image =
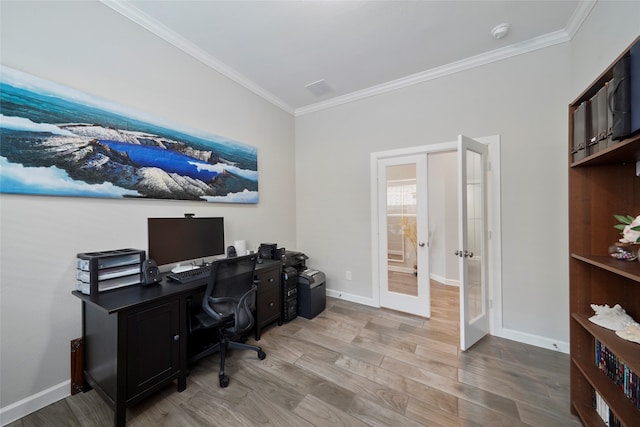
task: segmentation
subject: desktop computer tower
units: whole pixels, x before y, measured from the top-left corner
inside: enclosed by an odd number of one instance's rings
[[[297,313],[298,303],[297,299],[298,285],[298,271],[293,267],[284,267],[282,275],[282,309],[281,314],[283,323],[287,323],[297,317]]]

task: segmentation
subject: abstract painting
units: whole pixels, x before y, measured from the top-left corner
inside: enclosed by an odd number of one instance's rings
[[[235,203],[258,203],[257,151],[255,147],[222,137],[165,123],[151,116],[49,81],[0,65],[0,192],[16,194],[127,198],[170,199]]]

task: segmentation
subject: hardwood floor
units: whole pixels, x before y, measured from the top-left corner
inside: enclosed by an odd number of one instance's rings
[[[418,292],[417,280],[417,276],[412,273],[407,273],[390,270],[388,272],[388,289],[393,292],[400,293],[407,295],[417,296]]]
[[[569,410],[569,360],[567,355],[495,337],[486,337],[464,354],[458,350],[458,288],[432,283],[432,319],[425,319],[384,309],[377,309],[328,297],[325,311],[311,321],[300,317],[280,327],[276,325],[265,330],[259,343],[267,353],[267,359],[260,361],[253,352],[232,351],[226,367],[232,381],[226,389],[219,388],[217,379],[218,359],[217,354],[202,361],[194,368],[187,380],[187,389],[179,394],[173,384],[127,411],[127,426],[373,426],[581,426]],[[113,426],[113,413],[94,391],[71,396],[14,422],[9,426]]]

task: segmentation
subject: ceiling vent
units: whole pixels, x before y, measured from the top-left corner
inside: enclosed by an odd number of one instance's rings
[[[333,92],[333,88],[330,87],[324,79],[322,79],[315,82],[305,85],[306,88],[317,97],[319,97],[328,93]]]

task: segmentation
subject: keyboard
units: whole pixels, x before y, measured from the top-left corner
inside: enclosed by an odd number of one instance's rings
[[[209,277],[211,269],[210,266],[203,266],[198,268],[180,272],[174,273],[169,273],[167,276],[168,279],[175,281],[182,284],[192,282],[198,280],[206,279]]]

